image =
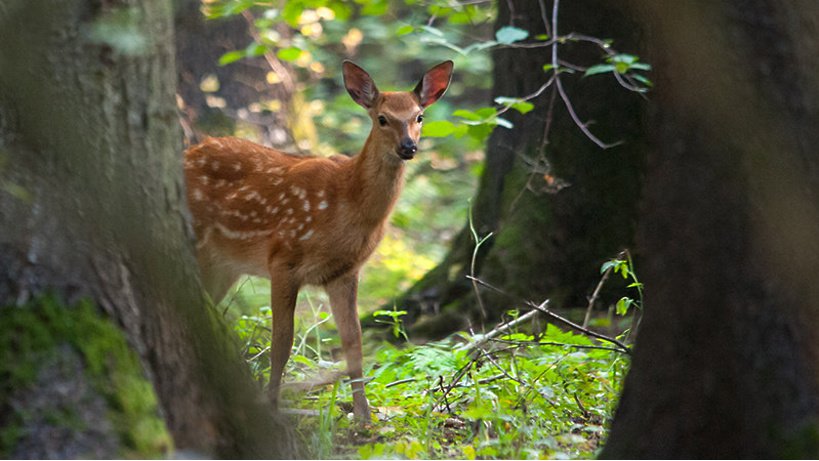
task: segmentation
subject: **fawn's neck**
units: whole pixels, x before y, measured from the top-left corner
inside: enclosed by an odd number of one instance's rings
[[[403,185],[404,163],[393,151],[396,146],[391,142],[381,142],[371,133],[360,153],[352,159],[351,166],[350,196],[357,210],[362,224],[369,225],[377,225],[383,223],[391,211],[399,195]]]

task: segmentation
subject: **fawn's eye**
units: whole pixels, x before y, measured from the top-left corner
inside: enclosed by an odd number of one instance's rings
[[[423,115],[418,115],[417,118],[417,123],[422,123],[424,118]]]
[[[378,117],[378,121],[381,127],[382,126],[386,126],[387,124],[387,120],[385,116],[381,115],[379,116]]]

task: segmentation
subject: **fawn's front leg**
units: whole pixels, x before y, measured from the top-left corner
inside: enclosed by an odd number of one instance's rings
[[[351,384],[353,396],[353,411],[356,418],[363,422],[370,422],[369,408],[364,389],[362,362],[362,333],[357,311],[357,301],[358,273],[351,273],[343,276],[327,284],[325,288],[330,300],[331,307],[342,342],[342,346],[346,358],[348,374],[352,380]]]
[[[268,392],[274,410],[278,409],[279,390],[285,365],[290,355],[293,343],[294,333],[294,313],[298,288],[289,277],[285,277],[271,271],[271,329],[272,333],[270,351],[270,360],[271,366]]]

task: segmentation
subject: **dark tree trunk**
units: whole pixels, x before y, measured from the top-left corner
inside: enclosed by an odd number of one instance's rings
[[[537,108],[524,116],[512,111],[503,114],[515,124],[513,129],[497,128],[488,141],[486,165],[474,203],[474,222],[479,235],[495,234],[478,253],[476,276],[518,296],[539,300],[550,296],[553,306],[581,306],[594,287],[601,263],[632,242],[643,160],[639,120],[642,100],[607,77],[582,78],[564,73],[564,86],[582,119],[595,121],[591,129],[601,138],[610,142],[624,141],[623,145],[603,151],[580,132],[557,97],[551,121],[549,113],[550,102],[555,96],[551,88],[532,101]],[[470,317],[474,324],[479,317],[471,284],[468,279],[474,245],[467,225],[455,240],[445,260],[407,293],[399,303],[417,316],[431,305],[439,306],[442,311],[421,320],[414,331],[436,337],[463,327]],[[602,37],[614,37],[617,49],[634,50],[639,29],[614,6],[599,0],[563,2],[559,16],[560,33],[575,31]],[[493,96],[521,97],[534,93],[548,78],[542,66],[551,62],[551,48],[498,48],[494,53]],[[545,33],[540,6],[535,0],[500,1],[496,29],[510,24],[528,31],[531,37]],[[599,50],[587,44],[561,45],[560,56],[574,63],[598,63],[602,58]],[[497,318],[511,301],[488,292],[482,295],[490,317]],[[543,155],[551,165],[548,178],[530,167]],[[559,191],[548,182],[554,176],[571,185]],[[547,145],[543,137],[550,122]]]
[[[810,1],[782,2],[768,0],[713,2],[703,0],[680,2],[635,1],[642,21],[648,26],[649,58],[657,68],[654,107],[647,128],[653,139],[638,240],[644,259],[640,274],[646,286],[646,312],[637,341],[633,363],[603,456],[609,458],[813,458],[819,456],[819,373],[819,287],[814,278],[819,257],[819,59],[819,4]]]
[[[7,0],[0,4],[0,285],[1,339],[16,349],[3,351],[17,360],[28,350],[35,359],[28,375],[13,374],[6,354],[0,372],[0,421],[5,453],[21,456],[71,456],[120,457],[130,449],[142,456],[151,455],[128,440],[128,435],[104,430],[106,416],[124,412],[115,398],[98,390],[121,385],[121,375],[100,373],[114,358],[93,355],[99,335],[78,330],[83,324],[106,332],[106,324],[123,333],[131,352],[120,354],[115,361],[125,363],[130,354],[139,359],[134,383],[147,376],[158,398],[161,415],[177,450],[191,450],[209,456],[234,457],[287,456],[288,439],[267,410],[218,314],[205,306],[200,289],[184,201],[180,138],[174,106],[175,71],[170,2],[66,0],[39,2]],[[49,436],[60,422],[53,414],[76,402],[70,413],[81,420],[101,414],[99,443],[89,449],[84,443],[82,424],[60,434],[62,451],[48,452]],[[64,378],[68,392],[87,393],[87,399],[63,401],[53,385]],[[60,332],[50,349],[40,340],[44,332]],[[69,307],[86,298],[92,308]],[[83,405],[98,408],[85,416]],[[25,419],[31,414],[44,416],[33,422]],[[12,319],[24,326],[9,329]],[[47,292],[60,301],[47,301]]]

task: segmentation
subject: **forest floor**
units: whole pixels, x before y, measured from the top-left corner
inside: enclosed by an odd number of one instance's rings
[[[385,332],[364,332],[366,391],[373,413],[371,423],[363,425],[353,422],[350,387],[341,377],[344,365],[340,344],[324,295],[312,290],[301,294],[293,351],[284,377],[283,404],[301,435],[305,458],[485,459],[592,458],[599,452],[615,409],[623,377],[629,365],[628,356],[586,336],[561,330],[535,314],[514,326],[503,326],[491,336],[458,332],[443,340],[418,344],[407,338],[401,322],[401,312],[384,312],[381,317],[388,325],[387,334],[404,340],[397,345],[385,339]],[[262,279],[250,279],[238,286],[225,311],[244,345],[244,354],[260,384],[268,381],[269,311],[269,289]],[[519,315],[511,310],[509,320]]]

